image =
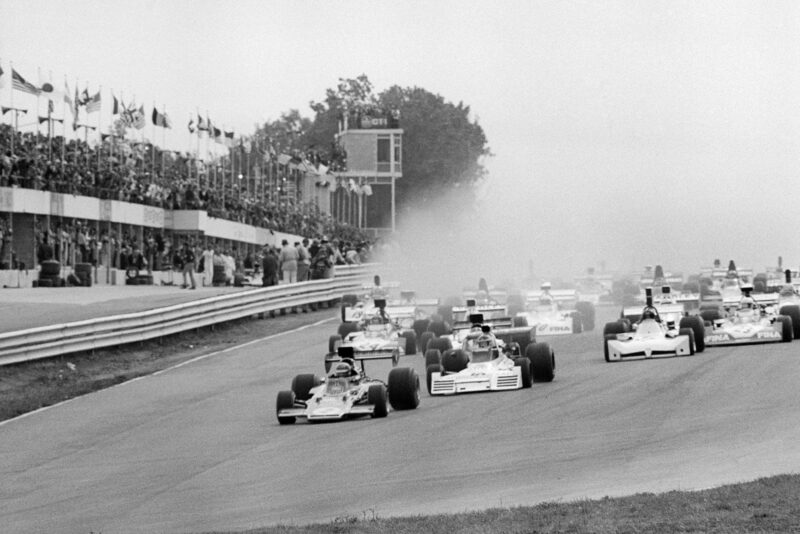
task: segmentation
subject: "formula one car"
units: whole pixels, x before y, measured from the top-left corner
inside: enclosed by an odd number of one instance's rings
[[[514,326],[520,326],[529,325],[535,327],[537,335],[555,335],[579,333],[585,330],[590,330],[594,329],[595,312],[594,305],[588,302],[578,301],[577,291],[573,289],[552,290],[550,283],[543,283],[539,291],[527,291],[524,311],[517,312],[514,316]]]
[[[420,399],[418,374],[411,368],[393,368],[389,374],[388,384],[368,377],[365,373],[363,360],[359,371],[355,360],[351,358],[343,358],[333,365],[325,378],[312,374],[297,375],[293,380],[291,390],[280,391],[277,397],[276,414],[280,424],[294,424],[297,418],[304,418],[310,422],[336,421],[348,418],[368,415],[375,418],[386,417],[389,405],[396,410],[408,410],[417,408]]]
[[[463,322],[467,320],[468,316],[472,313],[479,313],[488,318],[504,317],[508,316],[506,302],[507,295],[506,290],[490,289],[485,279],[480,277],[477,291],[465,289],[462,295],[467,304],[466,306],[453,306],[450,314],[453,321]]]
[[[751,295],[752,287],[744,284],[741,288],[742,296],[735,307],[727,306],[720,310],[711,310],[703,313],[710,325],[705,337],[706,344],[711,346],[779,342],[792,342],[794,330],[792,318],[787,315],[781,315],[776,306],[767,299],[761,302]]]
[[[457,323],[451,336],[440,338],[446,342],[442,351],[436,347],[428,349],[425,354],[428,391],[430,395],[443,395],[469,392],[511,390],[531,387],[533,381],[549,382],[554,379],[555,363],[554,352],[547,343],[527,343],[523,356],[519,343],[505,341],[501,335],[509,335],[511,328],[500,325],[495,331],[490,323],[485,322],[482,314],[470,314],[466,325]],[[457,341],[455,349],[452,344],[452,339]],[[498,325],[499,321],[493,320],[494,325]]]
[[[413,329],[406,328],[399,322],[395,320],[386,312],[385,301],[381,299],[376,299],[372,315],[364,317],[360,322],[355,325],[356,329],[348,333],[344,337],[339,334],[334,335],[329,338],[329,350],[325,357],[325,368],[327,373],[331,362],[337,361],[343,357],[354,357],[360,360],[367,359],[378,359],[391,358],[394,365],[398,364],[400,356],[416,353],[416,335]]]
[[[682,304],[663,304],[657,307],[654,305],[652,288],[646,288],[646,304],[637,317],[631,323],[632,313],[630,308],[623,309],[623,317],[618,321],[606,324],[604,330],[604,354],[606,362],[619,361],[626,359],[645,359],[668,356],[691,355],[704,350],[704,338],[705,328],[702,319],[698,316],[685,316]]]

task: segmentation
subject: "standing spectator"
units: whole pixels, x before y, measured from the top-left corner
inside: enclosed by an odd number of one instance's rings
[[[54,256],[54,251],[52,246],[49,242],[50,233],[48,229],[43,234],[41,242],[37,250],[37,259],[40,264],[45,261],[53,260]]]
[[[316,255],[320,247],[319,241],[315,238],[314,238],[311,243],[308,247],[308,250],[310,258],[314,258]]]
[[[334,265],[344,265],[346,262],[344,257],[341,252],[340,245],[338,238],[334,238],[332,242],[333,261]]]
[[[298,262],[297,281],[302,282],[308,280],[308,275],[311,257],[308,248],[309,242],[307,238],[303,238],[302,243],[295,243],[298,253]]]
[[[183,243],[182,253],[183,269],[182,267],[183,275],[183,283],[182,287],[185,288],[189,287],[187,279],[191,280],[191,285],[190,289],[196,289],[196,284],[194,275],[195,267],[195,254],[193,248],[188,241]]]
[[[294,247],[290,246],[288,240],[284,239],[282,241],[282,247],[279,258],[280,267],[283,275],[282,278],[283,283],[295,283],[297,279],[298,261],[299,257],[297,249]]]
[[[360,258],[355,246],[348,244],[345,255],[345,260],[347,264],[356,264],[360,263]]]
[[[264,250],[262,263],[263,271],[262,283],[263,287],[277,285],[278,259],[271,246],[266,245]]]
[[[87,235],[85,229],[80,222],[76,222],[76,240],[80,262],[84,263],[88,262],[88,240]]]
[[[203,281],[203,285],[212,285],[213,271],[213,263],[215,252],[215,250],[209,241],[206,247],[202,254],[202,264],[204,277]]]
[[[312,259],[310,267],[310,274],[312,280],[331,278],[334,276],[333,267],[334,263],[334,253],[332,248],[329,244],[327,238],[323,236],[318,250]]]

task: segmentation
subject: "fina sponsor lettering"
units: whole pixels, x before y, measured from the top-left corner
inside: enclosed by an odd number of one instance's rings
[[[710,334],[712,335],[705,336],[705,339],[706,343],[723,342],[728,340],[729,336],[726,334]]]
[[[766,330],[757,333],[756,336],[759,339],[781,339],[781,334],[776,331],[772,330]]]

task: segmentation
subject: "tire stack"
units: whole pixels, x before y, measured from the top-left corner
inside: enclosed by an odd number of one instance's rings
[[[37,281],[37,287],[65,287],[65,280],[61,276],[61,266],[60,262],[53,260],[45,260],[40,265],[39,277]]]
[[[86,287],[92,287],[92,265],[89,263],[76,263],[74,269],[74,274],[79,281],[79,285]]]
[[[212,286],[225,286],[227,283],[224,264],[220,263],[214,263],[213,265]]]

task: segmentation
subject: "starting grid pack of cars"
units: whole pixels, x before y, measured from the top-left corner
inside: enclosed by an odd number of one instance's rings
[[[579,300],[575,290],[554,290],[546,283],[538,290],[512,295],[490,290],[482,278],[476,292],[464,292],[462,305],[442,306],[437,299],[417,299],[413,291],[401,291],[398,298],[388,297],[394,285],[382,286],[377,275],[373,285],[364,288],[364,295],[343,295],[338,332],[330,336],[323,362],[326,375],[300,374],[293,379],[290,389],[277,393],[276,415],[280,424],[294,424],[299,418],[312,422],[335,421],[358,416],[386,417],[390,410],[414,410],[420,403],[421,379],[413,368],[399,366],[403,356],[422,353],[425,363],[425,384],[429,396],[490,391],[506,391],[532,387],[534,382],[551,382],[555,377],[556,358],[550,343],[537,341],[536,335],[574,334],[594,329],[596,300]],[[704,351],[707,346],[753,343],[787,342],[800,335],[800,295],[791,282],[791,273],[786,272],[784,285],[778,292],[754,294],[752,285],[740,279],[733,265],[704,295],[674,294],[659,269],[645,289],[643,306],[624,306],[618,320],[606,324],[602,335],[606,362],[692,355]],[[393,366],[386,381],[367,376],[367,361],[388,359]],[[727,291],[735,284],[738,297]]]

